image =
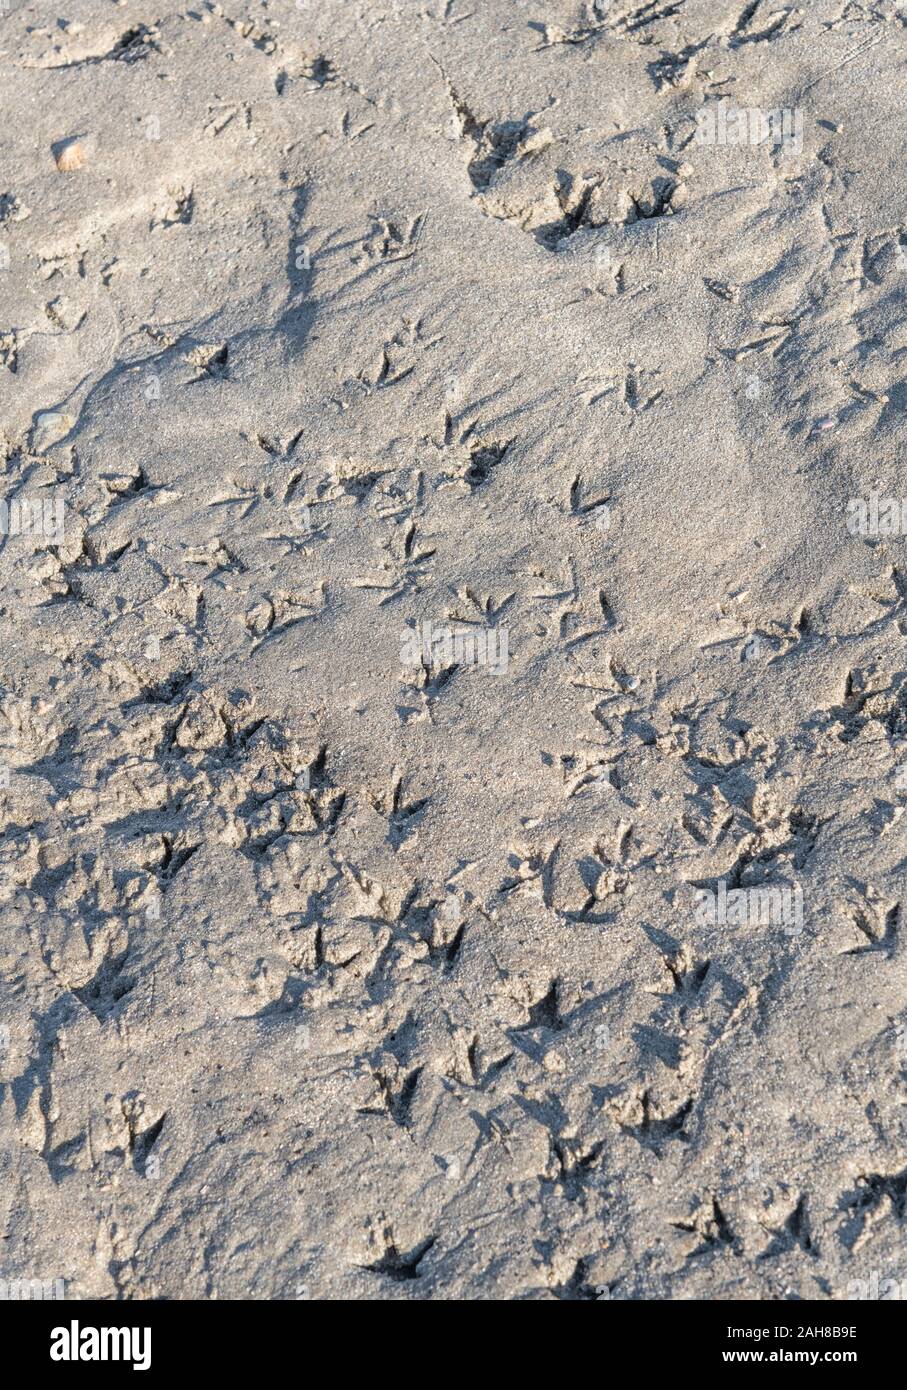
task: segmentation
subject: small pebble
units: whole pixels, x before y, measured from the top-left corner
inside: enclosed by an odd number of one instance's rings
[[[86,162],[86,155],[84,147],[78,139],[70,139],[57,142],[52,148],[57,168],[59,172],[69,172],[82,168]]]

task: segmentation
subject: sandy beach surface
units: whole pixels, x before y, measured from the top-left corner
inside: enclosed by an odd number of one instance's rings
[[[73,3],[0,3],[0,583],[0,1279],[64,1280],[67,1298],[451,1300],[844,1299],[907,1272],[907,985],[904,900],[907,845],[907,220],[904,167],[907,6],[891,0],[222,0],[83,0]]]

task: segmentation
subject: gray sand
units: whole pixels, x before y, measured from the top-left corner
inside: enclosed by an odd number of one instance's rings
[[[179,5],[166,0],[11,3],[0,11],[3,143],[0,195],[0,396],[2,644],[0,651],[0,1189],[3,1280],[64,1278],[67,1298],[552,1299],[847,1298],[880,1277],[907,1280],[907,984],[903,903],[907,785],[907,529],[883,499],[907,499],[907,220],[903,163],[907,7],[890,0],[660,0],[325,0]]]

